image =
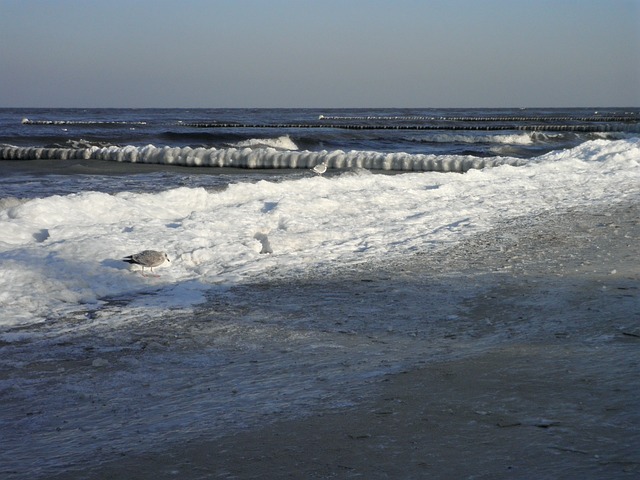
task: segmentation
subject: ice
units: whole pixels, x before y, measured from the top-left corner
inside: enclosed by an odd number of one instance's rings
[[[347,265],[405,256],[414,253],[433,254],[476,233],[486,231],[505,219],[563,210],[573,206],[609,203],[638,197],[640,190],[640,139],[611,141],[595,139],[571,150],[551,152],[520,166],[505,165],[468,171],[465,175],[433,172],[380,175],[363,170],[347,171],[328,177],[307,175],[281,181],[238,182],[220,191],[182,187],[154,193],[121,192],[114,194],[87,192],[17,201],[0,201],[0,326],[6,327],[33,324],[83,312],[93,315],[115,298],[127,298],[132,309],[142,304],[157,308],[158,315],[167,308],[188,308],[200,302],[212,285],[225,286],[277,278],[294,279],[309,272],[333,272]],[[158,278],[146,278],[131,270],[121,259],[129,254],[149,248],[166,251],[172,261],[157,268]]]
[[[348,151],[337,150],[301,151],[293,149],[296,145],[280,139],[272,140],[261,140],[253,139],[239,146],[227,148],[160,147],[152,145],[142,147],[130,146],[121,147],[117,146],[76,148],[8,147],[0,148],[0,160],[56,159],[61,160],[77,159],[86,160],[91,159],[105,161],[187,166],[227,167],[253,169],[308,169],[320,163],[326,163],[330,168],[347,169],[361,168],[374,170],[405,171],[465,172],[471,169],[479,169],[504,165],[521,166],[527,162],[520,158],[501,156],[486,158],[469,155],[449,155],[415,154],[403,152],[387,152],[352,150]]]

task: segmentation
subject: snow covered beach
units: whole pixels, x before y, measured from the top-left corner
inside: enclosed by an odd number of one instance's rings
[[[638,472],[638,340],[639,330],[638,203],[540,216],[470,238],[442,256],[415,256],[405,261],[355,269],[346,274],[300,282],[267,282],[235,288],[222,297],[214,296],[192,316],[168,315],[143,330],[135,324],[116,335],[79,335],[67,342],[48,345],[41,357],[2,372],[3,383],[21,384],[22,398],[4,396],[2,417],[13,436],[5,439],[8,478],[21,478],[26,471],[34,478],[176,478],[219,478],[300,475],[400,477],[482,475],[494,478],[580,475],[586,478],[633,478]],[[2,347],[15,360],[27,353],[16,344]],[[412,318],[412,328],[398,327],[401,318]],[[459,461],[459,450],[465,451],[465,462]]]
[[[547,153],[513,156],[514,163],[472,169],[463,174],[438,171],[383,175],[360,168],[330,168],[324,176],[298,170],[251,172],[126,163],[89,159],[1,161],[0,303],[2,473],[9,478],[81,478],[86,470],[94,479],[113,469],[143,478],[154,467],[160,477],[182,472],[196,478],[214,470],[221,479],[246,466],[245,479],[258,471],[248,459],[272,458],[271,468],[300,468],[299,454],[282,464],[282,455],[257,447],[272,434],[294,431],[311,446],[344,440],[344,452],[354,451],[349,441],[361,441],[361,463],[304,461],[307,474],[364,474],[373,449],[384,450],[407,437],[400,428],[385,440],[383,431],[340,430],[351,418],[365,421],[372,401],[393,398],[386,385],[407,403],[414,386],[401,380],[410,374],[429,396],[422,413],[428,418],[439,410],[438,424],[446,427],[460,390],[438,381],[438,365],[449,365],[454,373],[499,371],[509,380],[491,387],[505,389],[523,374],[570,386],[558,392],[561,402],[580,404],[575,385],[603,385],[585,393],[602,412],[615,412],[613,438],[579,446],[557,407],[523,410],[516,404],[495,406],[490,395],[467,408],[467,421],[485,424],[516,423],[553,434],[568,433],[541,447],[541,451],[577,455],[581,461],[562,465],[601,465],[608,474],[627,475],[638,464],[631,447],[637,444],[637,385],[627,377],[637,363],[638,203],[640,196],[640,148],[637,137],[581,139],[567,149],[536,145]],[[146,278],[121,259],[145,248],[166,250],[172,262],[158,269],[159,277]],[[584,374],[560,375],[554,358],[569,362],[573,351]],[[395,420],[403,402],[397,402],[373,418]],[[324,434],[313,438],[314,419],[324,419],[333,414]],[[443,455],[406,463],[420,469],[448,458]],[[461,144],[437,144],[449,162]],[[492,135],[488,148],[519,148]],[[489,361],[484,370],[473,362],[485,355],[514,362]],[[593,415],[580,421],[595,428],[601,419]],[[256,452],[241,459],[243,448],[253,444]],[[605,399],[611,390],[620,394],[614,404]],[[210,451],[222,452],[213,459],[197,459]],[[380,460],[396,463],[397,453]],[[342,135],[333,130],[322,139]],[[620,447],[606,447],[617,439]]]
[[[366,170],[347,171],[328,178],[303,173],[298,176],[235,182],[219,187],[178,187],[152,192],[123,191],[109,194],[93,190],[31,199],[8,197],[2,199],[0,243],[3,265],[0,277],[4,313],[0,325],[19,325],[66,315],[99,316],[106,299],[130,296],[132,292],[156,291],[160,309],[196,304],[211,285],[242,283],[262,278],[288,278],[311,271],[327,273],[353,264],[419,252],[430,254],[465,237],[491,228],[501,221],[584,205],[613,203],[637,197],[640,180],[640,143],[639,139],[612,141],[599,140],[587,142],[573,149],[554,152],[538,157],[519,167],[507,165],[459,174],[429,172],[390,176],[373,174]],[[119,259],[146,248],[165,250],[175,261],[154,286],[129,272]],[[24,177],[6,178],[7,188],[24,188]],[[141,178],[142,184],[162,184],[162,174]],[[273,254],[261,254],[267,241]],[[41,179],[27,179],[38,188]],[[55,184],[66,181],[53,176]]]

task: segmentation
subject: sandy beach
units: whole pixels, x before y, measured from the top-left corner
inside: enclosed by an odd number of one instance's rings
[[[158,2],[139,0],[132,2],[2,2],[0,34],[5,36],[0,94],[0,480],[269,480],[273,479],[462,480],[640,480],[640,0],[573,2],[383,1],[367,2]]]
[[[442,348],[443,355],[434,358],[430,352],[407,368],[344,387],[354,402],[343,407],[319,405],[292,419],[286,412],[274,412],[259,425],[226,433],[212,432],[192,440],[134,453],[123,451],[87,465],[72,465],[55,479],[162,479],[349,478],[600,479],[637,478],[640,473],[640,317],[638,248],[640,208],[636,203],[624,203],[596,211],[575,211],[513,221],[503,229],[474,237],[458,247],[463,254],[412,258],[402,262],[350,271],[333,283],[325,279],[326,288],[347,289],[348,294],[383,304],[389,298],[371,291],[371,282],[390,290],[394,284],[426,290],[439,284],[464,298],[466,316],[447,323],[447,311],[460,313],[459,306],[441,305],[436,309],[443,320],[440,329],[431,329],[434,349]],[[382,314],[395,315],[398,307],[409,315],[434,307],[426,294],[424,300],[395,306]],[[277,284],[260,286],[283,295],[290,286]],[[297,295],[305,295],[304,287],[297,286]],[[305,288],[317,290],[317,281]]]

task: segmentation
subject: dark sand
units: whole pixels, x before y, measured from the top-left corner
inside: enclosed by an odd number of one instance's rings
[[[473,334],[455,329],[440,338],[462,353],[441,360],[418,363],[403,371],[352,387],[356,406],[314,409],[301,419],[275,415],[266,425],[227,433],[214,432],[201,438],[140,453],[121,453],[101,463],[70,468],[56,479],[257,479],[270,478],[465,479],[640,479],[640,247],[640,209],[636,202],[596,211],[576,211],[511,222],[500,230],[476,237],[455,248],[464,254],[413,259],[361,274],[360,280],[418,283],[445,276],[456,280],[451,289],[469,289],[464,280],[486,286],[467,298],[468,315],[455,324],[476,326]],[[359,294],[363,284],[352,271],[340,286]],[[415,303],[402,306],[409,311],[421,309],[420,296],[407,296]],[[481,342],[490,334],[503,341]]]

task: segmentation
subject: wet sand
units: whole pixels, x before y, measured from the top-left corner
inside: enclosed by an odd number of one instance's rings
[[[638,399],[637,362],[628,356],[638,348],[638,339],[618,338],[615,346],[594,352],[591,347],[577,347],[565,341],[514,346],[461,360],[437,364],[389,377],[379,385],[362,392],[362,402],[357,408],[313,414],[304,419],[277,423],[257,431],[245,432],[213,441],[202,440],[154,453],[122,459],[89,475],[70,475],[65,478],[121,478],[140,479],[163,478],[234,478],[249,479],[278,478],[326,478],[419,479],[426,478],[537,479],[542,478],[565,479],[581,478],[596,479],[636,478],[640,471],[638,419],[640,403]]]
[[[141,453],[121,452],[96,464],[71,467],[56,479],[201,479],[324,478],[419,479],[423,478],[526,479],[628,479],[640,477],[640,355],[640,209],[636,202],[588,212],[576,211],[513,221],[507,228],[474,237],[458,247],[468,254],[412,258],[407,261],[346,274],[339,286],[361,295],[363,281],[391,285],[407,281],[425,288],[436,278],[448,277],[453,282],[450,288],[475,292],[466,299],[466,319],[458,318],[433,341],[449,342],[451,354],[439,360],[417,361],[402,371],[350,386],[354,406],[314,408],[297,418],[274,414],[261,426],[207,435]],[[413,303],[400,306],[410,312],[426,308],[427,302],[412,294]],[[482,341],[493,335],[495,342]]]

